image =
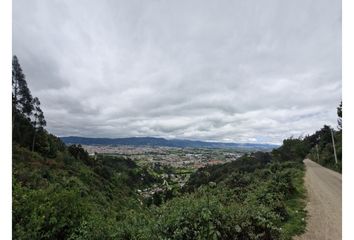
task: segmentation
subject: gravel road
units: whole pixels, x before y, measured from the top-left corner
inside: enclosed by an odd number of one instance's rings
[[[306,233],[294,238],[297,240],[338,240],[342,238],[342,175],[338,173],[323,167],[316,163],[306,158],[304,161],[306,168],[305,181],[305,185],[307,189],[308,201],[306,208],[308,212],[307,228]]]

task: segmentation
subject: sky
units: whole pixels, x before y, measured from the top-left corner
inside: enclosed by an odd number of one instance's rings
[[[47,122],[47,131],[60,136],[115,137],[148,136],[230,142],[271,143],[281,143],[283,139],[291,136],[298,137],[313,133],[324,125],[337,126],[336,108],[341,100],[342,83],[341,66],[341,26],[342,22],[341,1],[329,0],[256,0],[217,0],[180,0],[176,1],[158,0],[144,1],[94,0],[30,0],[13,0],[13,53],[18,57],[33,95],[39,97]]]

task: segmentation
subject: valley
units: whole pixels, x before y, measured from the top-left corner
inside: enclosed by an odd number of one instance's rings
[[[148,164],[153,166],[169,166],[179,168],[197,169],[209,165],[220,164],[236,160],[247,152],[231,149],[222,149],[200,148],[188,148],[166,147],[157,147],[143,146],[139,147],[129,146],[96,145],[82,145],[83,148],[92,156],[99,154],[115,156],[127,157],[143,165]]]

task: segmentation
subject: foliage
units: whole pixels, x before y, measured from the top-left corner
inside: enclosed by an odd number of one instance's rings
[[[338,117],[339,130],[337,131],[329,126],[325,125],[319,130],[314,133],[303,138],[290,138],[284,140],[282,146],[272,151],[273,160],[278,161],[290,160],[301,161],[305,158],[308,157],[313,160],[324,166],[332,169],[341,173],[342,169],[342,137],[341,120],[342,112],[341,108],[342,104],[338,108]],[[332,132],[335,145],[335,150],[337,157],[338,164],[335,161],[334,151],[331,133],[332,135]]]
[[[86,213],[87,209],[78,191],[74,189],[67,190],[55,185],[51,185],[47,188],[34,190],[23,186],[15,180],[13,191],[13,221],[14,229],[13,233],[15,239],[67,239],[73,232],[76,226],[80,224]]]
[[[322,165],[332,169],[336,171],[341,172],[342,168],[342,130],[337,131],[326,125],[323,128],[311,135],[304,139],[306,139],[311,147],[309,151],[309,156],[312,160],[317,162]],[[338,162],[336,165],[335,161],[334,152],[331,134],[331,130],[333,132],[336,151]]]
[[[140,209],[140,204],[134,190],[140,187],[155,183],[155,179],[129,159],[109,158],[102,156],[97,159],[94,166],[89,165],[83,160],[74,158],[69,152],[62,152],[52,159],[47,158],[20,146],[14,144],[13,155],[13,234],[18,239],[27,239],[31,238],[40,239],[80,239],[84,231],[88,234],[98,236],[93,239],[107,239],[109,235],[115,232],[109,227],[105,226],[106,221],[111,221],[113,226],[117,224],[117,220],[124,218],[128,209]],[[96,169],[106,169],[106,172],[101,172]],[[140,179],[143,174],[147,179]],[[105,173],[109,171],[109,178]]]
[[[337,112],[338,118],[337,123],[338,121],[338,129],[341,130],[342,128],[342,100],[340,104],[337,108]]]
[[[44,116],[38,99],[32,97],[17,58],[13,56],[13,63],[13,197],[13,238],[18,239],[193,239],[287,239],[304,231],[303,190],[302,186],[303,166],[301,161],[314,145],[319,144],[322,150],[328,148],[328,129],[319,132],[320,142],[315,135],[302,139],[286,139],[281,147],[271,153],[256,152],[229,163],[204,167],[193,173],[184,188],[179,190],[166,187],[155,193],[150,201],[138,194],[140,189],[148,189],[153,186],[164,183],[158,174],[165,173],[175,173],[176,169],[159,166],[152,168],[138,165],[129,158],[96,155],[92,157],[79,145],[66,146],[61,140],[44,129],[45,123]]]
[[[12,68],[12,123],[13,143],[40,153],[48,157],[55,157],[59,151],[64,151],[65,145],[60,139],[53,135],[48,133],[44,128],[46,124],[43,112],[40,107],[40,102],[37,97],[33,97],[29,88],[24,74],[20,65],[17,57],[13,55]]]
[[[25,76],[20,65],[17,57],[13,55],[12,64],[12,104],[13,112],[20,113],[27,117],[31,115],[33,109],[32,100],[33,99],[30,91],[27,85],[27,83],[25,79]],[[14,118],[13,121],[14,123]]]
[[[89,155],[87,151],[85,151],[81,145],[77,145],[73,144],[75,145],[70,145],[68,148],[69,153],[75,158],[78,160],[81,160],[87,163],[89,163]]]
[[[300,220],[304,217],[302,209],[305,205],[297,203],[287,207],[287,202],[300,197],[294,181],[303,177],[297,173],[303,172],[302,163],[284,162],[282,163],[270,163],[255,167],[252,171],[248,167],[248,172],[240,172],[237,165],[225,164],[224,168],[237,173],[221,175],[218,179],[218,183],[206,181],[197,183],[199,187],[189,193],[184,194],[169,201],[156,208],[152,208],[146,213],[131,212],[128,218],[120,224],[117,235],[118,239],[287,239],[304,231],[304,222]],[[214,172],[209,168],[199,170],[196,176],[201,176],[201,172],[208,176],[207,172]],[[297,230],[288,224],[289,221],[299,223]],[[237,181],[239,176],[243,177],[240,186]]]
[[[149,186],[160,181],[146,169],[137,165],[129,159],[100,155],[91,164],[64,151],[54,159],[49,159],[39,154],[15,145],[14,151],[13,218],[13,233],[16,238],[23,239],[33,238],[38,239],[283,239],[300,232],[302,228],[284,233],[284,227],[293,218],[294,211],[302,211],[297,204],[291,212],[285,203],[297,194],[294,182],[296,172],[303,170],[300,162],[270,162],[268,154],[255,154],[244,157],[237,161],[217,166],[210,166],[199,170],[191,176],[191,180],[179,195],[163,201],[159,204],[145,205],[140,199],[135,190]],[[206,176],[200,179],[196,176]]]
[[[308,153],[309,149],[309,145],[303,140],[299,138],[291,138],[283,140],[282,146],[272,151],[273,158],[278,161],[287,161],[291,160],[296,161],[302,161]]]

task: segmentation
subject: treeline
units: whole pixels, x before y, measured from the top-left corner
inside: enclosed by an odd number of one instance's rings
[[[338,131],[334,129],[329,126],[325,125],[323,128],[317,131],[312,135],[309,136],[304,139],[305,142],[310,148],[308,156],[311,160],[315,161],[324,166],[332,169],[339,172],[342,172],[342,130],[340,126]],[[341,123],[341,116],[339,120]],[[340,107],[341,110],[341,104]]]
[[[301,160],[307,157],[316,162],[324,166],[332,169],[341,173],[342,169],[342,103],[337,107],[338,123],[337,130],[325,124],[324,127],[312,134],[304,137],[292,138],[284,140],[282,146],[277,149],[273,150],[273,159],[296,159]]]
[[[12,66],[12,139],[13,143],[40,153],[45,156],[53,158],[56,157],[57,152],[65,151],[65,144],[57,137],[47,132],[44,128],[46,123],[43,112],[40,107],[40,102],[37,97],[33,97],[26,81],[25,76],[20,65],[17,57],[13,55]]]

